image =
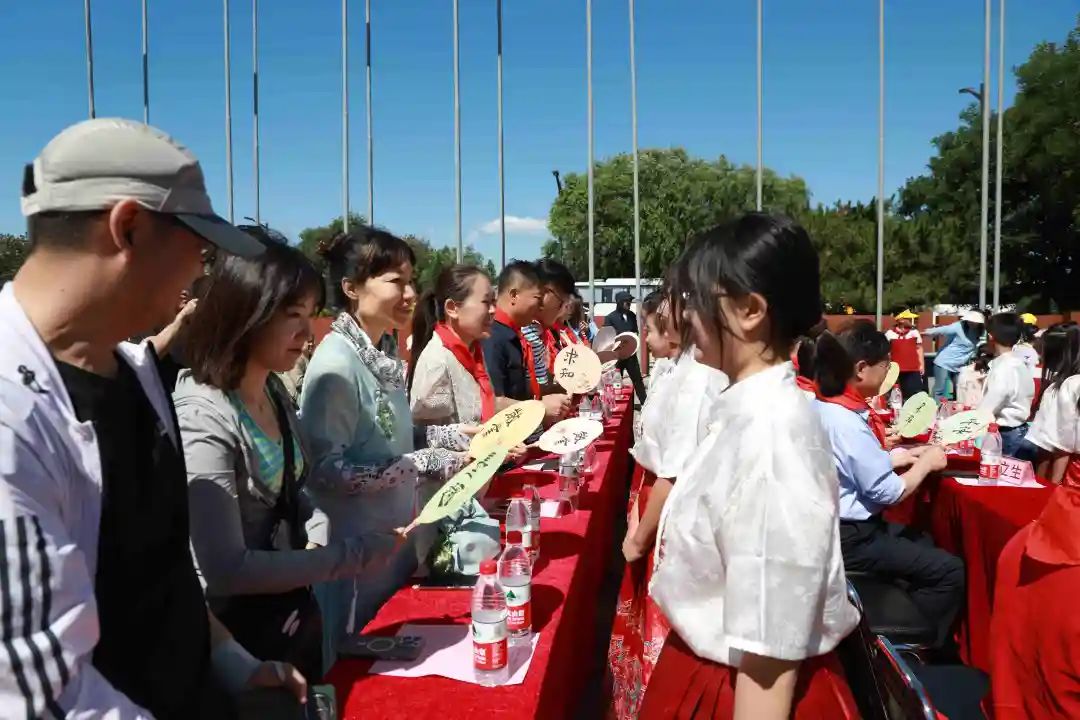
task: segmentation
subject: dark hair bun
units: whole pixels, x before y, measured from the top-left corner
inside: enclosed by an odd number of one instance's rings
[[[329,238],[319,241],[315,252],[321,257],[328,260],[333,258],[339,254],[344,246],[348,243],[349,236],[347,233],[339,231]]]

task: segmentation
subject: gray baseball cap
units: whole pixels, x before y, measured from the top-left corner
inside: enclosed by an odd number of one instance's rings
[[[133,199],[148,210],[173,216],[198,235],[223,250],[241,256],[256,256],[265,250],[261,242],[236,228],[213,211],[199,162],[189,150],[158,129],[128,119],[101,118],[84,121],[68,127],[50,141],[28,169],[21,205],[24,216],[55,211],[107,210],[123,199]]]

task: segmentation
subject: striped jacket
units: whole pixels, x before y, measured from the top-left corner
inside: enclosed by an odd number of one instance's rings
[[[44,717],[132,719],[152,716],[118,691],[91,665],[91,655],[100,635],[94,591],[102,488],[100,455],[93,424],[79,422],[51,355],[17,302],[10,283],[0,293],[0,536],[3,545],[0,560],[0,717],[7,719]],[[147,346],[124,344],[117,349],[134,370],[146,394],[174,442],[180,445],[166,394]]]

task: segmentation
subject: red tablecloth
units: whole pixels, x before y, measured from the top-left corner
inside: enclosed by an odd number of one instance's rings
[[[371,661],[348,659],[340,660],[326,677],[336,688],[342,719],[422,718],[437,715],[441,718],[570,718],[584,685],[594,671],[595,602],[612,549],[614,518],[626,508],[618,502],[625,492],[633,415],[630,392],[624,391],[617,411],[597,445],[597,468],[581,490],[579,510],[565,517],[541,520],[541,554],[533,579],[533,624],[540,637],[524,684],[490,689],[441,677],[406,679],[367,674]],[[471,590],[425,590],[406,588],[394,595],[367,626],[364,633],[394,635],[402,623],[427,624],[469,623]],[[556,473],[517,470],[498,477],[487,494],[498,497],[516,490],[526,478],[538,484],[542,498],[557,498]]]
[[[1051,488],[1023,488],[1000,486],[964,486],[951,477],[930,477],[912,498],[886,514],[887,519],[906,522],[929,532],[938,546],[962,558],[966,569],[966,603],[958,618],[957,635],[961,656],[965,663],[989,673],[989,630],[997,562],[1002,549],[1015,533],[1040,514],[1050,495]]]

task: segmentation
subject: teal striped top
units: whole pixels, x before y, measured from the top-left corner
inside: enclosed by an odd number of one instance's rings
[[[268,436],[249,413],[245,405],[235,393],[229,393],[230,399],[239,412],[241,422],[251,435],[258,464],[257,473],[259,479],[275,494],[279,493],[282,486],[285,457],[282,444]],[[293,436],[294,476],[297,480],[302,474],[304,469],[303,456],[297,439]]]

